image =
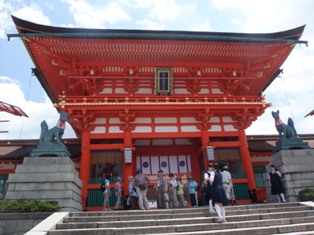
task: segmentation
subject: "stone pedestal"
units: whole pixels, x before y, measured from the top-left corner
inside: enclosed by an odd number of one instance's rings
[[[286,150],[303,149],[308,149],[310,148],[308,142],[305,142],[301,139],[297,137],[293,137],[289,138],[281,138],[276,141],[276,144],[273,151],[274,153],[279,151],[282,150]]]
[[[69,157],[71,156],[69,152],[68,151],[66,146],[62,144],[57,144],[50,142],[46,143],[39,143],[36,148],[32,150],[31,155],[31,157],[50,157],[48,156],[55,157]]]
[[[29,200],[52,201],[58,201],[61,211],[73,212],[78,211],[82,211],[81,192],[82,183],[76,170],[75,165],[70,158],[60,157],[42,157],[38,158],[33,157],[29,158],[24,158],[24,161],[22,165],[17,166],[15,174],[10,174],[8,180],[8,188],[5,199],[12,200]]]
[[[292,202],[296,202],[300,200],[298,195],[301,190],[308,188],[314,188],[314,168],[313,164],[314,160],[314,149],[297,149],[295,150],[282,150],[274,154],[270,159],[270,164],[274,164],[283,174],[282,182],[285,189],[285,193],[287,201]],[[270,187],[268,185],[267,192],[267,202],[277,202],[277,198],[271,195],[270,191]],[[269,170],[269,165],[267,169]]]

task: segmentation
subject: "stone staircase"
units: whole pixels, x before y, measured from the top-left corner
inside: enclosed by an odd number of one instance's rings
[[[237,235],[276,234],[314,234],[314,212],[313,203],[284,203],[243,205],[226,207],[226,218],[228,223],[221,224],[217,223],[217,214],[209,213],[207,207],[158,210],[136,211],[112,211],[79,213],[75,212],[68,213],[61,222],[56,224],[53,229],[49,230],[46,234],[50,235],[85,234],[93,235],[106,234],[110,235],[135,234],[165,234],[169,235],[198,234],[228,234]]]

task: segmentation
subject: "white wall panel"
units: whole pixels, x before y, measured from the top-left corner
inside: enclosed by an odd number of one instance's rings
[[[176,126],[156,126],[155,128],[155,132],[178,132],[178,127]]]
[[[173,117],[168,117],[170,118],[156,118],[154,119],[155,123],[177,123],[177,118]]]
[[[96,127],[93,131],[89,132],[92,133],[106,133],[106,127]]]
[[[169,174],[169,165],[168,156],[160,156],[161,171],[162,169],[164,173],[165,174]]]
[[[181,119],[180,117],[180,122],[183,123],[196,123],[197,122],[195,118],[193,117],[182,117]]]
[[[121,131],[119,126],[112,126],[110,127],[109,128],[109,133],[123,133],[123,131]]]
[[[90,124],[105,124],[106,122],[106,118],[96,118],[94,122],[90,122]]]
[[[136,133],[151,133],[152,131],[152,127],[150,126],[136,126],[134,130],[131,132]]]
[[[115,91],[116,94],[126,94],[129,92],[127,92],[122,88],[116,88]]]
[[[211,117],[209,121],[210,122],[220,122],[220,121],[219,117]]]
[[[178,172],[178,161],[177,156],[169,156],[169,163],[170,173],[177,174]]]
[[[150,118],[136,118],[134,122],[131,123],[135,123],[144,124],[148,124],[152,123],[152,119]]]
[[[151,166],[152,170],[151,174],[157,174],[157,172],[158,172],[160,168],[159,161],[159,157],[157,156],[153,156],[149,157],[151,158]]]
[[[196,128],[198,127],[194,126],[181,126],[181,131],[184,132],[200,132],[200,130]]]
[[[122,123],[119,118],[110,118],[109,121],[110,124],[118,124]]]
[[[142,163],[141,161],[141,165],[142,173],[145,174],[151,174],[151,168],[150,157],[148,156],[143,156],[142,158],[141,156]]]
[[[212,90],[212,94],[224,94],[221,90],[217,88],[213,88]]]
[[[179,168],[179,173],[187,173],[188,171],[188,167],[187,156],[185,155],[180,155],[178,156]],[[190,157],[189,155],[188,157]]]
[[[234,119],[233,121],[231,117],[224,117],[222,118],[223,122],[235,122]]]
[[[210,131],[221,131],[222,129],[220,125],[212,125],[211,129],[207,130]]]
[[[112,88],[104,88],[103,91],[100,92],[100,94],[112,94],[113,93]]]
[[[227,131],[237,131],[237,129],[235,129],[233,125],[224,125],[224,130]]]
[[[136,168],[141,168],[141,156],[137,156],[136,159]]]
[[[146,174],[157,174],[157,171],[161,169],[166,174],[172,173],[175,174],[181,173],[182,174],[191,172],[191,159],[190,155],[175,155],[171,156],[136,156],[137,162],[136,164],[137,168],[141,168],[143,173]]]
[[[209,89],[201,89],[199,93],[200,94],[209,94]]]

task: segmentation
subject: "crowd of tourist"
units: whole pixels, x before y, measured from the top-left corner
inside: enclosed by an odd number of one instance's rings
[[[232,180],[228,166],[222,166],[217,163],[213,164],[209,163],[202,176],[202,180],[199,185],[190,174],[187,177],[187,183],[184,184],[181,177],[176,177],[173,173],[168,174],[169,179],[166,179],[163,170],[157,171],[157,177],[153,184],[157,205],[157,209],[178,208],[182,208],[187,207],[187,197],[189,197],[190,206],[193,207],[208,205],[209,213],[214,213],[218,215],[217,223],[226,223],[226,215],[224,206],[228,205],[235,205],[236,203]],[[143,174],[140,168],[136,168],[136,176],[128,176],[128,194],[125,198],[125,208],[132,210],[150,210],[147,194],[148,188],[152,186],[150,178]],[[269,178],[272,194],[277,195],[278,202],[286,202],[283,192],[283,189],[280,182],[281,174],[275,166],[271,164]],[[118,210],[123,206],[122,203],[123,196],[121,186],[121,177],[117,177],[114,189],[116,201],[114,209]],[[104,210],[110,210],[109,205],[110,188],[109,187],[109,180],[105,178],[102,188],[104,196]],[[202,195],[198,200],[198,194]],[[257,193],[253,190],[251,193]],[[251,198],[253,203],[255,201]]]

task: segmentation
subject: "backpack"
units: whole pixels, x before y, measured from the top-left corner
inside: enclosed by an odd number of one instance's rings
[[[177,181],[176,191],[177,189],[177,191],[181,188],[179,187],[183,184],[181,182]]]
[[[109,180],[105,180],[101,185],[100,189],[102,193],[105,192],[107,187],[106,188],[108,181]]]

